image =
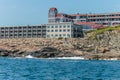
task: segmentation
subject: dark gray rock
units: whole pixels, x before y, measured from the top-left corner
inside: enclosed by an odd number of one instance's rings
[[[28,55],[32,55],[33,57],[42,58],[56,57],[69,57],[74,55],[70,53],[63,52],[53,47],[44,47],[43,49],[31,52],[28,53]]]
[[[60,54],[61,52],[62,51],[55,49],[57,48],[50,47],[47,47],[43,48],[43,49],[31,52],[29,54],[35,57],[40,57],[45,58],[50,57],[54,57]]]
[[[4,57],[8,57],[9,55],[9,51],[2,49],[0,49],[0,56]]]

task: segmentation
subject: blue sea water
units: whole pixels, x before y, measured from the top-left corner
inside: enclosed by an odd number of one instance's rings
[[[20,58],[22,59],[12,58],[0,58],[0,80],[120,80],[120,61],[108,61],[100,60],[102,61],[92,60],[93,61],[87,60],[67,60],[49,59],[28,59]]]

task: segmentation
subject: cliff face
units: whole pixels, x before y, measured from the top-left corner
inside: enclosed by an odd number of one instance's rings
[[[103,33],[96,36],[95,39],[90,39],[89,37],[94,34],[91,33],[84,38],[64,39],[48,39],[38,38],[16,39],[0,39],[0,56],[4,56],[4,57],[8,56],[15,57],[23,57],[27,55],[31,55],[35,57],[45,57],[43,58],[52,57],[61,57],[82,56],[86,58],[87,59],[98,59],[115,58],[120,58],[120,32],[119,30],[116,30],[112,31],[106,31]]]
[[[114,31],[110,31],[104,32],[104,34],[97,35],[96,40],[97,38],[96,42],[97,42],[96,46],[107,48],[111,51],[114,50],[119,52],[116,53],[120,53],[120,31],[116,30]]]
[[[94,39],[88,39],[88,46],[91,46],[87,49],[91,49],[92,50],[88,52],[92,54],[92,58],[94,57],[99,58],[103,58],[101,59],[106,58],[118,58],[119,60],[120,54],[120,30],[115,30],[111,31],[105,31],[104,33],[97,35],[96,35]],[[89,37],[94,34],[88,34],[90,35],[86,37]],[[87,57],[91,58],[89,57],[91,57],[91,55]]]

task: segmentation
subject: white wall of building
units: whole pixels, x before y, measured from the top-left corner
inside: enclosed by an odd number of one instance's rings
[[[73,38],[74,37],[74,33],[76,34],[74,31],[74,28],[77,28],[78,27],[78,25],[75,25],[72,22],[63,22],[63,23],[50,23],[50,24],[47,24],[47,26],[46,26],[46,38],[59,38],[59,37],[62,37],[62,38]],[[82,32],[82,27],[80,26],[81,28],[78,29],[81,29]],[[78,33],[77,34],[78,34]]]

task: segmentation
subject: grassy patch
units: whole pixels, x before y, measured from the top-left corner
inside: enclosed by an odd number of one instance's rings
[[[62,40],[63,38],[64,37],[59,37],[58,40]]]
[[[99,29],[92,31],[92,35],[88,38],[92,39],[95,39],[97,35],[102,34],[107,31],[120,30],[120,26],[117,26],[113,27],[108,27],[100,29]]]
[[[95,30],[90,30],[88,31],[83,32],[86,34],[93,32]]]

